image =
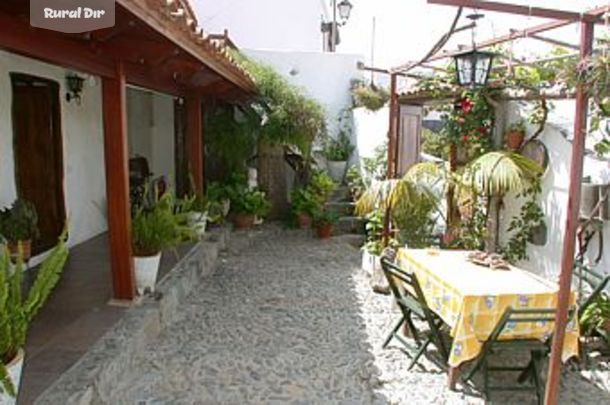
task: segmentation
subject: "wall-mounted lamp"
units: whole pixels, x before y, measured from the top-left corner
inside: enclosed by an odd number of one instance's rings
[[[83,88],[85,79],[76,74],[72,73],[66,76],[66,83],[68,91],[66,94],[66,100],[70,103],[73,99],[80,105],[81,101],[81,95]]]

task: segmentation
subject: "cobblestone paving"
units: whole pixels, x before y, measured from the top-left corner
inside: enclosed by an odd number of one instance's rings
[[[424,359],[422,368],[407,371],[407,357],[396,345],[382,351],[381,342],[398,315],[392,307],[391,298],[371,293],[368,276],[359,269],[360,252],[341,238],[321,242],[301,231],[287,231],[268,225],[263,231],[233,234],[230,250],[223,255],[221,268],[192,295],[183,306],[179,319],[137,359],[133,374],[117,389],[116,404],[228,404],[267,403],[324,404],[334,403],[359,404],[446,404],[483,403],[476,390],[460,388],[456,393],[446,389],[446,375],[430,362]],[[610,397],[606,391],[586,381],[575,372],[566,372],[563,379],[561,403],[610,403]],[[499,396],[494,403],[534,403],[534,397],[529,394]]]

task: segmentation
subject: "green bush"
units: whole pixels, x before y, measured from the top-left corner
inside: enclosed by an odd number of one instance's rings
[[[292,211],[294,215],[303,214],[313,216],[319,206],[320,202],[318,197],[308,188],[301,188],[295,189],[291,191],[291,201]]]
[[[233,196],[231,206],[233,211],[238,214],[254,215],[258,217],[263,217],[267,215],[271,207],[269,202],[266,197],[264,191],[243,189]]]
[[[8,376],[6,366],[17,354],[19,349],[24,347],[29,324],[44,304],[58,281],[68,256],[68,250],[65,244],[67,230],[65,230],[59,238],[58,243],[41,265],[36,275],[36,279],[24,300],[22,296],[22,279],[24,271],[23,257],[18,256],[15,267],[12,265],[7,247],[2,245],[0,251],[0,393],[5,392],[12,396],[16,396],[16,388]]]
[[[141,207],[136,211],[132,220],[132,245],[133,255],[139,257],[153,256],[168,248],[174,247],[179,244],[182,240],[193,238],[193,231],[189,228],[181,224],[180,214],[176,214],[173,198],[168,192],[162,196],[149,207]]]
[[[311,179],[308,187],[311,192],[318,197],[321,204],[325,203],[328,199],[336,186],[333,180],[325,171],[319,171],[314,173]]]
[[[324,147],[323,153],[326,159],[330,161],[348,161],[354,149],[354,147],[351,143],[349,136],[346,131],[341,130],[336,139],[328,139]]]
[[[371,111],[378,111],[386,105],[390,98],[389,92],[385,88],[378,87],[373,84],[368,85],[361,81],[357,80],[352,82],[352,89],[351,89],[354,108],[363,107]]]
[[[420,192],[414,192],[408,201],[402,201],[393,209],[392,218],[394,224],[399,230],[398,237],[401,245],[405,244],[410,248],[425,248],[435,243],[434,230],[436,223],[434,216],[437,207],[436,202],[433,197],[426,193]]]
[[[7,208],[0,211],[0,234],[9,241],[13,242],[31,240],[35,239],[39,237],[38,222],[38,216],[34,205],[30,202],[23,199],[17,199],[10,208]]]
[[[333,225],[337,223],[339,219],[339,214],[333,210],[319,209],[314,215],[313,222],[315,226],[326,225]]]

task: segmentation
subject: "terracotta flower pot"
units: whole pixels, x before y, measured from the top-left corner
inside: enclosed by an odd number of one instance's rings
[[[317,234],[318,238],[323,239],[327,239],[331,237],[333,228],[332,224],[322,223],[323,224],[319,224],[316,226]]]
[[[303,229],[307,229],[311,228],[312,223],[312,219],[311,218],[308,214],[304,213],[301,213],[297,214],[297,221],[299,228]]]
[[[506,133],[505,139],[508,149],[513,150],[518,150],[521,146],[523,142],[525,137],[525,133],[522,131],[510,131]]]
[[[253,228],[255,220],[255,216],[251,214],[236,213],[234,217],[233,218],[233,222],[235,226],[236,229],[241,229],[241,230]]]
[[[18,254],[18,250],[20,244],[22,246],[21,247],[23,255],[23,259],[26,261],[30,259],[31,257],[31,240],[27,240],[25,241],[13,242],[9,242],[8,245],[9,252],[12,257],[16,257]]]

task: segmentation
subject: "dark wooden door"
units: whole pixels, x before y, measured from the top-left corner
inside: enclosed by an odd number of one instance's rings
[[[27,75],[11,74],[13,97],[12,111],[13,115],[14,155],[17,196],[33,203],[38,211],[40,239],[33,241],[33,253],[39,253],[53,246],[61,232],[66,221],[63,180],[63,161],[59,95],[59,85],[55,82]]]

